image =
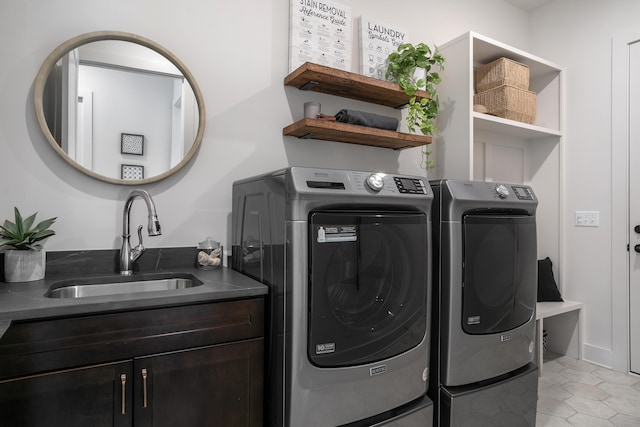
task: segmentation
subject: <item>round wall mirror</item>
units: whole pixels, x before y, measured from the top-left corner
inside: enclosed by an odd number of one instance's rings
[[[80,35],[58,46],[45,60],[36,78],[34,89],[34,99],[37,121],[43,133],[56,152],[72,166],[95,179],[116,184],[137,185],[158,181],[178,171],[193,157],[201,144],[205,123],[205,109],[202,95],[196,82],[184,64],[169,51],[152,41],[130,33],[104,31]]]

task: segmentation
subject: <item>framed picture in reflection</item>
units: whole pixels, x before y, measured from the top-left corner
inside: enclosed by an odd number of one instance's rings
[[[143,155],[144,145],[144,135],[121,133],[121,154]]]
[[[121,179],[128,180],[139,180],[144,179],[144,166],[140,165],[121,164]]]

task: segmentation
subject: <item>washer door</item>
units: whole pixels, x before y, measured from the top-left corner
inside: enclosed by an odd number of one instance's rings
[[[511,330],[527,322],[533,316],[536,303],[537,281],[537,253],[535,220],[534,216],[516,215],[474,215],[463,215],[463,286],[462,329],[469,334],[480,334],[499,333]]]
[[[308,355],[310,362],[321,367],[349,366],[379,361],[404,352],[418,345],[425,336],[427,324],[428,266],[428,227],[426,215],[420,212],[390,213],[371,212],[315,211],[310,214],[309,223],[309,300]]]

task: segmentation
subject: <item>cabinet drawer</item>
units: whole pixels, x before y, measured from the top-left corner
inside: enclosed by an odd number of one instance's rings
[[[134,311],[55,319],[21,322],[13,324],[0,341],[0,380],[33,373],[130,358],[138,356],[259,337],[264,336],[264,298],[250,299]]]

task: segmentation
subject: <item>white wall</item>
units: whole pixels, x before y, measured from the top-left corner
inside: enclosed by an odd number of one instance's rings
[[[144,177],[148,178],[159,175],[170,168],[172,124],[172,115],[175,77],[155,74],[145,74],[118,69],[81,65],[80,69],[79,88],[93,92],[93,153],[94,157],[93,172],[113,178],[121,178],[121,164],[127,164],[144,166]],[[143,155],[121,154],[121,133],[144,135],[143,148]]]
[[[74,170],[58,157],[40,133],[33,110],[33,81],[44,58],[59,44],[76,35],[96,30],[115,30],[131,32],[153,40],[169,49],[186,64],[200,85],[205,100],[207,125],[202,146],[194,161],[177,174],[159,183],[144,186],[154,197],[163,229],[163,236],[145,239],[148,247],[186,246],[194,245],[208,235],[227,244],[231,203],[231,185],[234,180],[291,165],[305,165],[421,174],[419,148],[400,151],[338,143],[296,139],[282,136],[283,127],[302,117],[302,103],[309,100],[321,101],[324,112],[334,113],[343,108],[354,108],[384,114],[397,114],[392,110],[330,96],[299,91],[282,85],[288,66],[289,0],[248,0],[244,1],[172,0],[23,0],[2,2],[0,6],[0,57],[4,58],[0,73],[0,91],[3,100],[0,118],[0,218],[11,217],[14,204],[25,213],[39,212],[39,219],[57,215],[56,234],[45,246],[48,250],[119,248],[124,200],[133,187],[106,184],[87,177]],[[471,29],[524,49],[528,47],[528,20],[524,12],[499,0],[453,0],[441,1],[407,0],[397,7],[386,1],[342,0],[342,4],[352,6],[354,18],[362,14],[408,28],[411,41],[440,44]],[[144,222],[143,203],[135,202],[132,228]]]
[[[201,150],[186,169],[160,183],[144,186],[155,198],[163,228],[163,236],[145,240],[148,247],[193,245],[208,234],[226,243],[231,200],[231,183],[236,179],[294,164],[421,174],[418,149],[399,151],[282,137],[282,128],[302,116],[303,101],[318,100],[327,114],[346,107],[393,115],[388,109],[282,86],[287,70],[289,0],[206,1],[130,0],[24,0],[0,3],[0,55],[4,60],[0,72],[1,113],[0,118],[0,218],[11,217],[14,204],[27,213],[39,211],[41,217],[58,216],[57,235],[45,244],[48,250],[119,248],[122,204],[131,187],[110,185],[88,178],[72,169],[54,153],[40,133],[33,114],[32,87],[38,68],[48,53],[65,40],[82,33],[106,29],[132,32],[154,40],[175,53],[189,68],[202,88],[207,109],[207,126]],[[637,25],[640,3],[635,0],[558,0],[528,14],[500,0],[407,0],[393,4],[383,0],[340,0],[353,8],[354,18],[362,14],[409,29],[411,41],[441,44],[470,29],[537,55],[566,67],[566,179],[564,264],[561,268],[564,296],[586,302],[585,357],[607,366],[624,348],[615,348],[612,341],[611,276],[611,131],[611,39],[615,33]],[[575,210],[600,210],[600,228],[574,228],[573,217]],[[144,221],[144,214],[136,208],[133,228]]]
[[[586,305],[584,358],[620,370],[626,370],[626,343],[613,338],[618,330],[627,328],[617,320],[612,308],[614,295],[611,290],[624,290],[624,286],[612,283],[612,252],[619,256],[621,251],[611,246],[611,227],[624,227],[625,218],[612,218],[612,187],[625,184],[611,181],[614,169],[625,168],[624,164],[612,164],[611,72],[612,38],[619,32],[633,28],[640,30],[637,19],[640,14],[640,3],[634,0],[562,0],[553,2],[531,13],[531,51],[566,67],[566,123],[565,172],[566,186],[565,213],[564,264],[561,268],[565,298],[583,301]],[[576,210],[592,210],[600,212],[600,228],[578,228],[574,226]]]

